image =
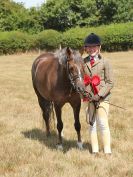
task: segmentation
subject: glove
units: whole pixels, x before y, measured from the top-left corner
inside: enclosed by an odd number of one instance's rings
[[[101,97],[97,94],[98,95],[94,95],[91,99],[91,101],[99,102],[97,101],[99,101]]]

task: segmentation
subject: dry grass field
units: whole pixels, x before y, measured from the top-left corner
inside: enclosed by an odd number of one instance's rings
[[[77,177],[133,177],[133,100],[133,51],[128,52],[106,53],[102,54],[108,58],[112,64],[114,69],[115,85],[112,96],[111,103],[127,108],[127,111],[110,106],[110,111],[109,120],[112,138],[112,156],[108,157],[103,154],[102,149],[102,145],[100,143],[101,151],[98,157],[93,156],[90,152],[90,142],[88,130],[88,125],[86,122],[83,105],[81,111],[80,116],[82,128],[82,135],[84,150],[80,151],[76,146],[76,141],[77,139],[75,130],[73,125],[74,123],[72,111],[71,107],[66,104],[63,110],[64,134],[64,150],[63,152],[56,149],[57,135],[53,123],[52,126],[52,136],[48,139],[46,138],[45,129],[42,118],[40,109],[38,105],[37,99],[32,87],[30,70],[33,61],[37,56],[36,54],[4,56],[0,56],[0,177]]]

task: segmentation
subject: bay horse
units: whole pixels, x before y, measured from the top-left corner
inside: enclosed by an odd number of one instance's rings
[[[61,111],[64,104],[69,102],[73,110],[75,122],[74,125],[77,132],[78,141],[77,144],[79,148],[82,148],[81,134],[80,133],[81,126],[79,118],[79,114],[81,105],[81,100],[80,95],[79,93],[83,94],[85,90],[85,86],[83,81],[82,74],[83,70],[82,69],[82,61],[81,54],[77,51],[72,50],[71,48],[67,47],[68,48],[61,49],[55,53],[51,53],[47,52],[37,57],[33,63],[32,68],[32,79],[33,87],[38,98],[38,101],[40,106],[42,110],[43,119],[45,120],[46,128],[46,134],[48,135],[50,134],[50,130],[49,121],[51,109],[53,104],[55,111],[57,120],[58,140],[58,148],[63,148],[62,143],[62,135],[61,133],[63,128],[63,124],[61,116],[62,111]]]

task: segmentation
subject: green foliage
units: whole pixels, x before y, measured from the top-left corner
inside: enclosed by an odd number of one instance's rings
[[[22,11],[20,12],[18,21],[17,22],[17,28],[21,30],[22,31],[27,32],[31,34],[37,33],[43,30],[43,27],[41,23],[43,23],[40,20],[39,12],[34,8],[32,8],[27,11],[26,12]]]
[[[83,40],[85,36],[84,28],[76,27],[77,28],[73,28],[69,30],[68,31],[63,33],[62,40],[62,46],[69,46],[73,48],[73,49],[77,49],[80,48],[83,44]]]
[[[125,0],[96,0],[96,4],[98,12],[99,21],[99,25],[104,24],[109,24],[115,22],[120,23],[124,22],[133,21],[133,1],[131,0],[127,0],[125,3]]]
[[[26,14],[26,11],[22,5],[23,4],[18,4],[9,0],[1,0],[0,3],[0,31],[9,31],[16,30],[18,28],[17,24],[19,20],[20,16],[21,18],[20,14],[22,12],[24,14]]]
[[[126,4],[124,0],[117,0],[119,1],[113,0],[67,0],[69,1],[63,0],[58,0],[60,1],[54,0],[48,0],[46,4],[43,4],[41,10],[40,8],[41,18],[42,22],[43,20],[43,25],[45,29],[54,29],[60,31],[65,31],[73,27],[79,26],[81,27],[90,26],[90,27],[94,26],[105,25],[113,23],[129,22],[133,21],[133,1],[129,0],[126,1]]]
[[[68,8],[67,1],[63,0],[55,1],[57,0],[53,0],[49,1],[45,4],[43,4],[40,10],[40,12],[41,20],[43,21],[43,25],[45,29],[53,29],[62,31],[66,29],[71,27],[71,19],[69,19],[69,12]]]
[[[63,0],[58,0],[60,1],[54,0],[50,0],[45,4],[43,4],[41,10],[40,8],[41,18],[44,23],[43,24],[45,29],[55,29],[59,31],[64,31],[72,27],[76,27],[77,25],[82,26],[94,24],[96,20],[96,19],[93,14],[97,10],[95,5],[95,1],[93,0],[67,0],[69,1]],[[92,18],[95,19],[94,21],[91,20]]]
[[[69,29],[77,26],[84,27],[91,27],[110,24],[114,23],[118,23],[133,22],[133,1],[131,0],[124,0],[66,0],[47,0],[47,2],[42,4],[40,8],[36,8],[26,9],[22,3],[16,3],[11,0],[0,0],[0,31],[8,31],[19,30],[33,34],[40,32],[46,29],[53,29],[59,31],[65,31]]]
[[[75,28],[71,29],[64,33],[63,34],[63,38],[62,45],[65,46],[70,46],[73,48],[77,49],[83,46],[83,41],[87,35],[93,32],[97,34],[101,37],[102,41],[102,49],[105,51],[120,51],[124,50],[133,49],[133,23],[126,23],[124,24],[114,24],[106,26],[106,25],[98,27],[86,28]]]
[[[128,1],[122,0],[118,0],[116,1],[117,7],[117,12],[114,16],[113,18],[113,22],[117,23],[132,22],[133,22],[133,1],[131,0],[126,0]]]
[[[33,8],[29,9],[25,9],[22,3],[16,3],[12,1],[8,0],[1,0],[0,3],[0,31],[7,31],[20,30],[26,32],[32,33],[36,33],[41,31],[43,30],[43,26],[41,20],[40,22],[40,17],[39,12],[37,9]]]
[[[64,47],[68,46],[74,49],[78,49],[83,46],[84,40],[86,36],[92,32],[96,33],[97,34],[101,37],[102,41],[102,49],[105,51],[119,51],[133,49],[133,23],[127,23],[123,24],[118,24],[106,25],[98,27],[86,28],[81,28],[79,27],[73,28],[64,33],[60,33],[54,30],[45,30],[35,35],[29,35],[28,33],[24,33],[16,31],[12,32],[1,32],[0,35],[0,54],[11,54],[21,52],[25,52],[31,50],[39,50],[37,49],[46,50],[53,50],[59,48],[60,44]]]
[[[61,42],[62,35],[58,32],[54,30],[46,30],[42,32],[37,35],[37,39],[38,47],[41,49],[45,49],[50,50],[58,48]]]
[[[30,35],[20,32],[16,32],[15,31],[11,32],[1,32],[0,35],[0,54],[11,54],[19,52],[25,52],[31,48],[32,48],[32,42],[33,40]]]
[[[34,8],[26,9],[22,3],[16,3],[11,0],[0,0],[0,54],[10,54],[18,52],[24,52],[30,50],[42,49],[52,50],[58,48],[61,43],[63,47],[64,46],[69,46],[75,49],[80,48],[83,44],[83,40],[89,33],[94,32],[101,36],[103,42],[102,49],[108,51],[117,51],[124,50],[133,49],[133,1],[131,0],[122,0],[66,0],[47,0],[47,3],[42,4],[41,8]],[[62,33],[57,31],[62,31]],[[131,23],[124,23],[129,22]]]
[[[101,35],[103,36],[103,50],[112,51],[125,51],[131,49],[133,49],[133,23],[126,23],[128,24],[123,24],[113,25],[113,24],[106,27],[106,29],[105,34]]]
[[[1,32],[0,35],[0,54],[11,54],[21,52],[25,52],[31,50],[37,50],[39,49],[44,50],[42,49],[51,50],[58,48],[61,42],[61,36],[62,36],[59,32],[52,30],[46,30],[36,35],[29,35],[29,34],[16,31],[10,32]]]

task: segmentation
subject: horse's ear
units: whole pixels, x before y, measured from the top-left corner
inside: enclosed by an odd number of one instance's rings
[[[71,57],[72,51],[73,50],[69,47],[67,47],[66,50],[67,59],[69,60],[73,59]]]

